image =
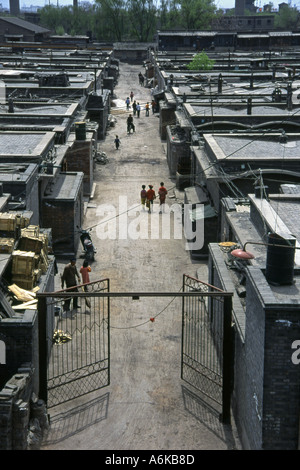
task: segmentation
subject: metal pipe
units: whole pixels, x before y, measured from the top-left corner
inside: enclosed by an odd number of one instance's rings
[[[300,247],[298,247],[291,245],[283,245],[270,243],[254,242],[249,241],[245,243],[243,247],[243,251],[247,251],[246,250],[245,248],[247,244],[252,244],[266,246],[273,246],[283,248],[300,249]]]

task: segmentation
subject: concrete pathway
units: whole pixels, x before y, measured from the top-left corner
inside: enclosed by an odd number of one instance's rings
[[[160,297],[142,298],[134,300],[130,297],[111,299],[111,386],[51,411],[51,425],[42,448],[50,450],[222,450],[239,448],[235,430],[220,423],[217,415],[211,412],[200,400],[196,392],[180,379],[181,351],[181,302],[179,298]],[[151,101],[150,90],[138,85],[138,72],[144,71],[142,66],[121,63],[119,80],[115,90],[115,101],[112,112],[116,120],[115,126],[110,128],[104,142],[100,142],[99,149],[105,152],[108,158],[107,165],[97,165],[95,172],[96,193],[87,208],[84,227],[93,227],[93,240],[99,250],[92,266],[91,280],[109,277],[111,292],[180,291],[184,272],[207,282],[207,267],[205,262],[192,262],[182,237],[176,240],[172,231],[159,232],[159,219],[164,220],[167,228],[168,214],[158,215],[159,205],[155,200],[153,215],[142,211],[139,196],[142,184],[152,184],[157,193],[160,182],[164,182],[169,192],[166,203],[170,206],[176,203],[175,181],[170,178],[164,148],[159,136],[159,117],[150,110],[149,118],[145,116],[144,104]],[[126,131],[127,113],[124,101],[131,91],[142,105],[141,118],[135,118],[136,132],[129,136]],[[121,138],[121,145],[119,151],[113,146],[116,133]],[[103,216],[105,209],[111,216],[110,224],[103,224]],[[179,220],[176,211],[172,218]],[[63,264],[59,264],[59,271],[63,270]]]

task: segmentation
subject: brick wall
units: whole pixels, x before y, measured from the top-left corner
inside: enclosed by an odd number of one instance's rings
[[[175,115],[175,107],[165,106],[167,105],[162,105],[160,108],[160,136],[163,141],[167,140],[167,126],[169,126],[175,124],[176,120]]]
[[[52,231],[53,249],[56,254],[63,254],[67,256],[75,256],[77,251],[79,242],[79,233],[77,226],[82,226],[83,214],[83,186],[82,181],[83,177],[83,173],[73,173],[70,172],[60,175],[61,179],[59,184],[64,185],[66,181],[66,189],[64,195],[55,190],[53,191],[53,195],[49,195],[42,200],[42,227],[51,227]],[[61,180],[66,177],[65,182]]]
[[[224,262],[224,258],[217,244],[211,244],[209,248],[210,252],[209,263],[209,283],[226,291],[235,293],[233,297],[233,332],[234,348],[233,366],[232,409],[241,440],[244,448],[253,450],[257,449],[261,449],[261,417],[260,406],[262,390],[262,378],[260,374],[261,370],[262,345],[263,329],[261,324],[262,320],[260,314],[257,315],[257,306],[253,302],[254,316],[249,310],[250,318],[250,323],[245,318],[245,311],[240,302],[235,292],[235,286],[231,277],[230,271]],[[252,342],[253,332],[254,330],[254,338]],[[245,323],[247,326],[247,336],[246,331]]]
[[[182,140],[172,134],[172,130],[175,126],[169,126],[168,124],[167,129],[166,137],[167,143],[167,160],[171,176],[175,176],[177,172],[183,174],[184,174],[186,167],[188,170],[187,175],[190,180],[190,171],[189,164],[190,160],[189,155],[189,144],[187,144],[185,140]]]
[[[267,449],[282,450],[298,450],[298,440],[300,408],[299,403],[300,381],[300,365],[293,364],[291,358],[293,350],[291,348],[293,341],[300,339],[300,332],[299,317],[300,309],[284,306],[282,308],[272,309],[266,309],[266,316],[265,352],[264,371],[264,398],[263,421],[263,448]]]
[[[93,186],[93,160],[94,142],[91,137],[84,140],[75,140],[71,146],[66,153],[66,171],[75,172],[81,172],[84,174],[83,181],[83,195],[88,196],[91,194]]]
[[[300,325],[299,318],[300,308],[297,302],[293,302],[289,300],[281,300],[266,281],[263,271],[259,267],[249,266],[246,271],[246,302],[244,310],[235,291],[230,271],[224,262],[224,258],[217,244],[210,244],[209,271],[209,283],[225,290],[234,292],[233,303],[234,345],[234,379],[232,393],[232,410],[244,449],[257,450],[298,450],[300,405],[299,401],[300,383],[300,365],[294,364],[291,359],[293,351],[292,346],[293,341],[300,340]]]
[[[52,229],[53,249],[56,254],[63,253],[73,255],[76,253],[78,245],[78,236],[76,242],[74,231],[76,214],[74,210],[75,206],[73,201],[68,202],[64,201],[51,201],[51,204],[47,201],[43,201],[42,205],[43,217],[43,226],[51,227]]]

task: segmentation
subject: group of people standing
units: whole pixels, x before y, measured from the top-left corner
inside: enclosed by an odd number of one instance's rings
[[[147,191],[145,185],[142,185],[142,189],[140,195],[143,208],[147,207],[150,214],[153,210],[153,203],[156,198],[155,190],[153,189],[153,185],[149,185]],[[164,182],[161,182],[158,191],[158,195],[160,203],[160,209],[159,213],[165,212],[164,211],[164,207],[166,196],[168,192],[164,185]]]
[[[65,266],[63,273],[61,277],[61,288],[64,289],[64,284],[70,293],[74,292],[78,292],[77,286],[79,281],[80,285],[80,276],[77,269],[76,264],[76,259],[72,258],[69,263]],[[84,260],[83,264],[80,269],[81,279],[83,287],[86,292],[88,290],[87,285],[90,281],[89,274],[91,272],[91,268],[87,260]],[[70,306],[72,298],[71,296],[65,300],[63,310],[67,312],[70,310]],[[78,298],[75,294],[73,297],[73,309],[76,310],[81,307],[78,303]]]
[[[140,103],[135,100],[134,100],[132,104],[133,116],[137,116],[138,118],[140,117],[141,107]],[[148,101],[145,105],[145,115],[148,116],[149,116],[150,107],[150,103]],[[153,114],[155,113],[156,107],[156,103],[154,99],[153,99],[151,103],[152,113]],[[129,109],[128,107],[127,109]]]

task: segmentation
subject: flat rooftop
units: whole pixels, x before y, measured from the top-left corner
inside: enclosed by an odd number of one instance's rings
[[[248,134],[231,135],[221,134],[208,134],[203,136],[213,153],[216,160],[243,160],[246,162],[253,162],[254,160],[267,161],[285,160],[288,162],[295,161],[299,161],[300,149],[300,138],[299,134],[289,135],[286,143],[279,142],[281,134],[266,134],[257,134],[252,136]]]
[[[0,158],[15,157],[19,157],[25,160],[29,158],[33,160],[41,158],[53,147],[55,136],[55,132],[34,132],[8,131],[6,132],[0,132]]]
[[[43,197],[44,200],[51,200],[55,199],[67,201],[74,201],[76,198],[81,184],[83,179],[83,173],[79,172],[69,172],[63,173],[58,174],[54,182],[51,192]]]

